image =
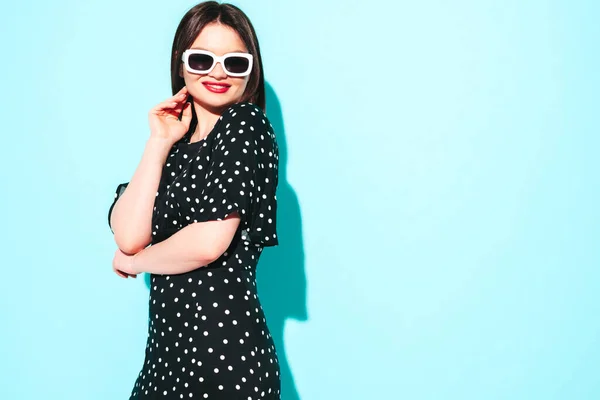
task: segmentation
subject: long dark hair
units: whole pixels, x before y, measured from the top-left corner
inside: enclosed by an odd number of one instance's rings
[[[245,90],[240,101],[243,102],[247,101],[255,104],[265,111],[265,95],[263,66],[257,36],[253,26],[244,12],[236,6],[226,3],[221,4],[215,1],[206,1],[196,5],[187,12],[178,25],[173,42],[171,56],[171,81],[173,95],[183,88],[185,84],[184,79],[179,74],[181,63],[181,54],[190,47],[205,26],[216,21],[235,30],[254,59],[253,67]],[[194,129],[198,119],[192,106],[193,116],[189,129]]]

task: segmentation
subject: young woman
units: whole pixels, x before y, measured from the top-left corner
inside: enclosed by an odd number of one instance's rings
[[[209,1],[198,4],[186,13],[176,31],[171,54],[171,77],[174,96],[159,104],[149,112],[150,135],[139,165],[130,181],[118,186],[107,218],[118,248],[113,261],[113,269],[121,277],[135,277],[142,272],[150,273],[149,320],[145,359],[129,399],[280,399],[280,369],[275,347],[258,297],[255,275],[258,260],[264,247],[277,245],[276,222],[276,190],[278,182],[278,147],[273,129],[265,114],[264,78],[258,41],[253,27],[245,14],[236,6]]]

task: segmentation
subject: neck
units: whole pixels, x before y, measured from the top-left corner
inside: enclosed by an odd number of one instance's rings
[[[191,142],[199,141],[206,137],[212,130],[214,126],[219,118],[224,108],[213,108],[204,104],[199,104],[194,99],[194,107],[196,114],[198,122],[196,128],[194,132],[191,136]]]

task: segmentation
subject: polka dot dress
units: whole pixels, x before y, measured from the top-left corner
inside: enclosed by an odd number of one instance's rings
[[[258,260],[264,247],[277,245],[276,222],[276,189],[278,181],[278,147],[272,126],[263,111],[251,102],[234,103],[223,112],[212,130],[205,139],[190,144],[191,130],[172,147],[163,168],[152,218],[152,244],[156,244],[191,223],[223,219],[236,210],[241,218],[241,223],[229,248],[220,258],[211,264],[186,273],[174,275],[151,274],[148,334],[144,362],[129,399],[280,399],[280,367],[275,347],[259,300],[255,278]],[[109,213],[128,184],[124,183],[117,188]]]

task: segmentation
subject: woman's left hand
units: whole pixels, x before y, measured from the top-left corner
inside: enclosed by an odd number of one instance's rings
[[[114,256],[113,261],[113,270],[119,275],[125,278],[131,276],[135,279],[140,271],[135,270],[133,266],[133,262],[136,254],[130,255],[124,253],[119,249],[117,249]]]

